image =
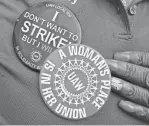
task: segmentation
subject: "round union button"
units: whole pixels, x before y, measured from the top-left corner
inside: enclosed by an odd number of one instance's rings
[[[58,115],[64,118],[77,120],[89,117],[93,115],[99,111],[105,103],[110,93],[111,87],[111,74],[108,66],[105,60],[100,53],[89,47],[84,45],[78,44],[70,44],[54,51],[46,60],[41,70],[39,82],[41,95],[44,101],[48,108]]]
[[[137,7],[138,6],[134,5],[130,7],[129,12],[131,15],[135,15],[136,13]]]
[[[52,52],[56,49],[61,47],[67,44],[73,44],[80,43],[81,41],[81,28],[79,23],[76,17],[75,16],[69,9],[62,5],[57,3],[51,2],[43,2],[35,5],[27,9],[19,18],[16,23],[14,30],[14,47],[16,52],[18,56],[23,62],[25,64],[29,67],[36,70],[40,70],[40,69],[43,64],[45,60],[49,55]]]

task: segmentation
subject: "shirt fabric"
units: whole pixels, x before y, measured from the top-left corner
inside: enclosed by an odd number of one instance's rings
[[[40,124],[67,125],[72,124],[87,125],[104,124],[108,125],[113,124],[111,125],[136,124],[147,124],[128,115],[122,111],[117,107],[117,102],[122,98],[112,93],[111,94],[107,102],[101,110],[95,115],[89,118],[77,121],[72,121],[64,119],[56,115],[50,111],[43,101],[39,91],[39,73],[31,70],[22,63],[17,57],[13,47],[13,31],[15,23],[17,19],[21,14],[24,11],[30,6],[34,4],[46,0],[0,0],[0,124],[21,124],[19,125],[27,124]],[[65,5],[75,14],[79,21],[82,29],[82,44],[84,44],[92,47],[98,51],[100,51],[104,58],[112,58],[113,52],[126,51],[149,51],[149,12],[149,0],[137,0],[130,3],[129,6],[124,6],[123,2],[119,0],[78,0],[75,4],[71,4],[70,0],[50,0],[52,1],[59,2]],[[137,6],[135,15],[131,15],[129,12],[129,8],[134,4]]]

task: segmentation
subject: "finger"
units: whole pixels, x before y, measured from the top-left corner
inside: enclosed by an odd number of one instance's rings
[[[149,67],[149,53],[145,52],[119,52],[114,54],[114,59],[117,60],[118,60],[131,63],[138,65],[144,66],[145,67]]]
[[[112,79],[112,90],[117,93],[123,96],[131,101],[147,107],[149,108],[149,92],[148,90],[138,86],[134,85],[130,83],[114,77]]]
[[[119,103],[119,107],[131,115],[138,118],[139,119],[143,120],[147,122],[149,122],[149,109],[147,108],[136,104],[128,101],[120,101]]]
[[[134,84],[138,85],[142,87],[149,88],[149,69],[141,66],[135,65],[133,64],[120,61],[112,60],[107,60],[107,62],[109,65],[111,72],[117,76],[126,80],[133,83]]]

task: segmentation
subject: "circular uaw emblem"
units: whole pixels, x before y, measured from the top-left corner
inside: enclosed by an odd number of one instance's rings
[[[69,119],[74,119],[74,120],[86,118],[91,116],[98,112],[105,103],[109,95],[111,88],[111,74],[108,66],[104,58],[96,51],[90,47],[78,44],[70,44],[59,49],[53,52],[47,59],[44,64],[40,74],[40,91],[43,99],[46,104],[53,112],[62,117]]]
[[[31,58],[33,62],[37,62],[41,60],[42,56],[40,52],[38,51],[33,51],[31,54]]]
[[[77,19],[73,13],[67,8],[64,6],[57,3],[51,2],[43,2],[35,5],[27,9],[19,18],[16,23],[14,31],[14,47],[17,54],[20,59],[29,67],[36,70],[40,70],[40,69],[44,62],[47,57],[56,49],[68,44],[76,44],[81,42],[81,28],[79,23]]]

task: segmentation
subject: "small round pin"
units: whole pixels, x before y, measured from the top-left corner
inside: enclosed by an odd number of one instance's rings
[[[135,15],[136,13],[137,6],[135,5],[134,5],[129,8],[129,12],[131,15]]]

